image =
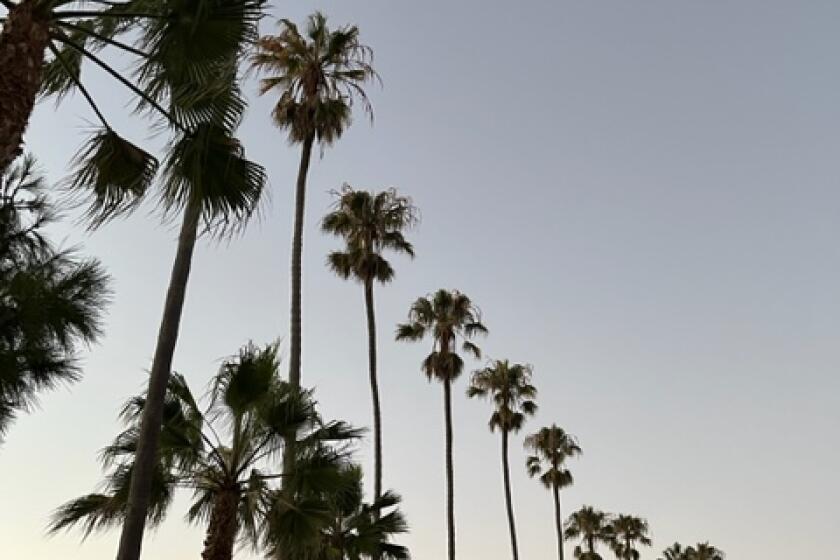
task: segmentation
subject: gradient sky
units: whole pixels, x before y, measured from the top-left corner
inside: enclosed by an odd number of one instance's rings
[[[371,91],[377,118],[372,128],[360,117],[341,142],[311,167],[304,261],[304,383],[315,386],[325,416],[370,424],[362,289],[333,277],[324,266],[325,254],[338,243],[319,234],[316,223],[332,202],[329,192],[345,182],[364,188],[398,187],[421,207],[424,222],[411,236],[419,257],[413,262],[395,257],[398,280],[378,293],[386,485],[401,492],[413,533],[403,539],[419,560],[441,559],[445,553],[442,390],[426,382],[418,368],[428,345],[396,345],[390,335],[414,298],[441,287],[462,289],[481,307],[491,336],[480,342],[489,357],[533,363],[541,410],[529,429],[556,422],[579,437],[585,454],[571,466],[578,482],[563,495],[566,514],[583,504],[647,517],[655,543],[642,557],[648,560],[677,539],[686,544],[709,539],[736,560],[826,558],[833,554],[840,523],[838,367],[840,363],[840,167],[840,4],[834,0],[653,0],[350,2],[284,2],[275,13],[297,20],[319,7],[336,23],[357,22],[386,84]],[[106,338],[86,355],[83,382],[43,397],[41,410],[17,420],[0,452],[0,557],[29,560],[106,560],[114,557],[117,531],[80,541],[78,532],[46,539],[43,532],[52,508],[93,488],[101,478],[96,452],[115,435],[119,403],[142,386],[150,363],[174,249],[175,229],[144,211],[88,236],[68,222],[55,235],[101,259],[114,277],[116,297],[108,316]],[[292,187],[299,157],[268,119],[272,99],[258,99],[251,81],[252,104],[241,134],[250,155],[268,167],[272,184],[262,219],[232,243],[199,243],[175,363],[199,392],[225,356],[250,339],[262,343],[287,334]],[[496,436],[487,431],[489,404],[458,398],[455,402],[457,546],[462,559],[504,559],[509,555]],[[62,177],[92,114],[74,98],[55,112],[50,103],[39,107],[29,132],[28,145],[54,180]],[[513,480],[523,559],[541,560],[555,557],[551,495],[526,477],[518,437],[512,452]],[[203,532],[180,521],[187,502],[181,499],[166,524],[146,539],[144,557],[162,560],[198,558]],[[151,136],[143,120],[127,116],[124,90],[92,71],[92,88],[120,129],[142,142]],[[359,458],[369,464],[366,441]]]

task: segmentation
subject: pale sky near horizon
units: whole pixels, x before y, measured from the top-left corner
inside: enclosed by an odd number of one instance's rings
[[[641,558],[652,560],[670,543],[709,540],[734,560],[831,558],[840,526],[840,447],[836,441],[840,425],[840,188],[840,3],[828,0],[633,0],[401,2],[349,1],[279,3],[272,13],[298,21],[321,8],[334,24],[357,23],[364,41],[373,47],[385,88],[371,88],[377,119],[371,128],[360,115],[344,138],[311,166],[304,258],[304,384],[315,386],[324,416],[370,424],[362,289],[334,277],[324,266],[325,253],[339,244],[318,232],[318,221],[332,201],[329,192],[345,182],[364,188],[396,187],[416,201],[424,219],[412,234],[418,259],[394,258],[398,279],[377,293],[385,442],[385,485],[401,492],[412,533],[402,538],[418,560],[436,560],[445,556],[442,390],[426,382],[418,367],[428,345],[396,345],[392,331],[415,298],[441,287],[462,289],[480,306],[491,335],[479,343],[489,357],[533,363],[541,410],[525,431],[555,422],[579,437],[585,455],[571,464],[577,483],[562,496],[566,515],[583,504],[648,518],[655,544]],[[85,356],[85,380],[43,397],[41,409],[16,421],[0,451],[0,558],[12,560],[106,560],[114,558],[117,530],[81,541],[77,532],[46,538],[44,530],[52,508],[95,487],[101,478],[96,452],[120,429],[115,416],[122,401],[141,387],[151,358],[174,249],[175,229],[143,211],[89,235],[67,222],[55,234],[101,259],[114,278],[115,299],[109,310],[106,337]],[[269,122],[271,99],[257,99],[253,80],[245,86],[253,101],[240,135],[251,157],[266,165],[272,188],[261,219],[231,243],[199,242],[175,362],[199,393],[222,359],[250,339],[260,343],[287,336],[292,189],[299,154]],[[454,401],[457,530],[459,558],[500,560],[510,557],[501,486],[498,436],[486,429],[490,404],[459,397]],[[92,115],[76,97],[55,111],[51,103],[38,106],[27,140],[51,178],[61,178]],[[548,560],[556,556],[550,494],[525,475],[519,436],[512,448],[513,484],[523,560]],[[173,560],[200,556],[202,531],[181,521],[188,501],[179,499],[164,526],[146,537],[144,559]],[[126,96],[119,86],[92,71],[93,90],[120,129],[141,142],[150,136],[145,121],[126,115]],[[358,457],[369,468],[368,441]]]

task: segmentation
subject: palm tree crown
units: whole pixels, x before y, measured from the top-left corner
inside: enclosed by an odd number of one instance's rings
[[[415,224],[417,219],[417,212],[410,198],[398,195],[394,188],[375,193],[355,189],[347,185],[340,192],[336,208],[323,219],[322,228],[324,232],[343,237],[346,243],[345,250],[332,252],[328,257],[328,264],[335,273],[345,279],[351,277],[363,283],[370,282],[388,283],[394,278],[394,269],[381,254],[386,249],[414,257],[413,245],[404,238],[403,230]]]
[[[495,407],[490,419],[489,424],[491,431],[499,430],[509,432],[518,432],[522,427],[527,416],[533,416],[537,410],[537,405],[534,399],[537,393],[536,389],[531,383],[532,369],[530,365],[512,364],[507,360],[496,360],[486,367],[475,372],[472,377],[470,387],[466,390],[469,398],[480,397],[492,399]]]
[[[680,543],[675,543],[667,549],[663,551],[663,557],[659,560],[725,560],[725,555],[722,551],[706,542],[707,543],[699,543],[695,546],[690,546],[684,549]]]
[[[559,488],[567,487],[573,484],[573,477],[570,471],[564,467],[565,461],[569,458],[582,454],[582,450],[578,444],[577,439],[556,425],[545,427],[526,438],[524,443],[525,447],[534,453],[527,458],[527,466],[528,472],[531,477],[539,475],[542,482],[548,489],[555,485]]]
[[[569,540],[580,539],[580,544],[574,548],[574,557],[582,560],[601,560],[602,558],[597,552],[598,543],[610,545],[613,540],[609,515],[590,506],[584,506],[569,517],[565,525],[565,538]]]
[[[638,517],[622,514],[615,517],[611,524],[614,542],[612,544],[613,549],[619,559],[624,560],[639,560],[641,553],[635,547],[636,543],[645,546],[650,546],[652,542],[648,535],[649,527],[646,520]]]
[[[288,132],[290,142],[301,143],[313,137],[324,145],[329,145],[339,138],[350,122],[352,105],[355,98],[360,99],[366,112],[372,116],[372,108],[363,86],[366,82],[379,78],[371,64],[372,50],[360,42],[358,27],[348,25],[332,31],[328,26],[326,17],[318,11],[309,17],[305,31],[301,33],[297,25],[286,19],[281,19],[281,32],[277,35],[264,37],[259,40],[257,53],[253,57],[254,67],[269,75],[261,80],[260,93],[279,90],[280,96],[273,110],[275,124]]]

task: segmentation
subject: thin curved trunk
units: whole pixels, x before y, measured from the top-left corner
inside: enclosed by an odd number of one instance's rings
[[[306,185],[308,171],[310,163],[314,136],[311,135],[304,140],[297,179],[295,202],[295,212],[292,251],[291,278],[291,344],[290,349],[289,382],[294,389],[300,388],[301,371],[302,325],[301,296],[302,274],[302,259]]]
[[[555,512],[555,519],[557,532],[558,560],[564,560],[564,547],[563,528],[559,492],[559,488],[557,484],[553,482],[552,489]]]
[[[448,549],[448,560],[455,560],[455,529],[454,506],[454,492],[453,443],[452,419],[451,404],[451,380],[447,377],[444,381],[445,428],[446,450],[446,467],[447,513]]]
[[[0,171],[4,171],[21,152],[23,137],[33,110],[40,85],[46,49],[49,41],[49,22],[38,16],[35,0],[23,0],[21,3],[9,9],[0,37]]]
[[[240,496],[238,490],[228,490],[220,493],[215,497],[206,536],[204,543],[204,549],[201,556],[203,560],[231,560],[238,530],[238,524],[237,515]]]
[[[119,545],[117,560],[138,560],[140,555],[150,493],[155,466],[162,420],[165,394],[177,340],[197,233],[201,210],[198,205],[190,205],[185,209],[175,259],[172,270],[150,375],[147,397],[143,411],[136,455],[130,486],[126,518],[124,522]]]
[[[503,476],[506,505],[508,521],[510,533],[512,554],[513,560],[518,560],[518,548],[513,507],[511,491],[509,462],[508,455],[508,438],[509,434],[507,430],[502,430],[502,454]]]
[[[376,333],[373,287],[372,279],[366,279],[365,284],[365,298],[368,334],[369,374],[373,409],[374,437],[374,500],[379,500],[382,494],[382,439],[380,402],[377,375],[377,356]],[[376,516],[380,515],[377,510]]]

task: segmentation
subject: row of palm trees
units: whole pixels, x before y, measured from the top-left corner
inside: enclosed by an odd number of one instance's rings
[[[90,197],[89,223],[96,227],[137,207],[157,179],[160,206],[168,216],[180,214],[182,222],[146,394],[125,409],[129,426],[106,457],[106,467],[113,469],[104,496],[72,503],[58,512],[56,529],[84,521],[91,529],[119,521],[123,524],[117,560],[139,560],[145,523],[159,521],[166,503],[162,480],[197,490],[195,518],[209,521],[205,558],[230,558],[233,534],[256,527],[257,510],[263,521],[251,537],[273,535],[261,543],[284,557],[294,554],[306,526],[280,514],[307,510],[296,499],[338,513],[329,540],[341,549],[361,534],[358,528],[390,518],[392,533],[401,532],[400,517],[382,512],[397,501],[383,489],[380,397],[378,388],[374,285],[392,280],[395,271],[383,256],[385,249],[413,256],[413,249],[402,233],[417,221],[412,201],[392,190],[374,194],[345,187],[334,209],[322,222],[322,230],[341,237],[346,245],[329,256],[329,265],[339,276],[360,281],[365,293],[374,434],[374,498],[368,507],[301,483],[322,452],[337,460],[346,458],[342,446],[327,438],[313,446],[299,430],[262,419],[279,401],[302,401],[302,260],[306,186],[313,148],[334,144],[350,124],[354,100],[372,117],[365,86],[379,79],[355,25],[330,30],[322,13],[311,15],[302,31],[291,21],[281,20],[279,34],[258,38],[257,23],[265,14],[265,0],[128,0],[90,3],[82,0],[0,0],[7,12],[0,38],[0,166],[4,170],[21,150],[23,135],[38,94],[59,97],[78,90],[102,123],[77,156],[72,186]],[[272,379],[259,399],[240,402],[242,386],[268,378],[217,375],[209,410],[200,412],[181,378],[171,372],[195,244],[200,234],[229,235],[241,230],[258,207],[266,182],[265,169],[248,159],[235,133],[247,104],[239,88],[240,68],[249,61],[262,75],[260,93],[278,92],[271,119],[302,150],[295,188],[291,267],[290,343],[288,384]],[[413,302],[406,322],[397,327],[397,341],[431,340],[431,350],[421,366],[426,376],[443,384],[446,454],[448,554],[455,559],[452,386],[465,367],[459,351],[481,357],[473,337],[487,332],[477,307],[461,292],[441,290]],[[513,557],[518,558],[508,453],[509,439],[536,409],[531,367],[497,360],[474,374],[467,394],[493,400],[490,428],[501,433],[504,490]],[[97,65],[132,92],[140,112],[154,115],[165,124],[171,137],[163,163],[116,132],[99,108],[81,73],[83,63]],[[553,425],[526,438],[528,471],[553,491],[560,560],[564,538],[559,491],[573,481],[563,462],[581,451],[573,437]],[[130,78],[104,62],[98,53],[107,47],[138,60]],[[267,459],[277,452],[283,455],[282,469],[264,476],[247,458]],[[213,419],[224,413],[233,421],[229,443],[214,435]],[[338,465],[348,486],[359,487],[359,469]],[[255,433],[267,438],[256,451],[243,441]],[[251,513],[233,515],[234,504],[246,504],[256,496]],[[252,348],[239,356],[237,371],[259,352]],[[635,541],[625,540],[620,549],[626,556]],[[565,537],[574,538],[575,526],[567,522]],[[375,558],[388,552],[377,544]],[[593,546],[575,552],[596,554]],[[247,469],[257,478],[240,478]],[[279,487],[263,483],[276,477]],[[313,415],[305,425],[320,424]],[[218,412],[222,401],[230,410]]]

